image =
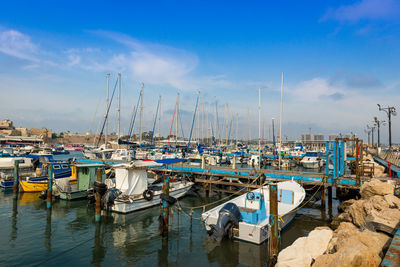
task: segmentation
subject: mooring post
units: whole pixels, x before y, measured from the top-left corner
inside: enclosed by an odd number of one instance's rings
[[[100,222],[101,218],[101,195],[99,191],[100,190],[96,190],[95,195],[96,204],[95,209],[95,220],[96,222]],[[101,183],[102,174],[102,170],[103,169],[99,168],[97,170],[97,175],[96,179],[97,183]]]
[[[328,189],[328,214],[331,219],[332,216],[332,186],[329,186]]]
[[[201,157],[201,168],[204,169],[205,169],[205,157],[203,154]]]
[[[49,164],[48,167],[48,182],[47,199],[47,207],[48,209],[51,208],[52,204],[52,190],[53,168],[52,164]]]
[[[275,262],[278,254],[279,238],[278,240],[279,236],[278,230],[279,232],[278,217],[278,209],[277,188],[277,184],[272,182],[269,186],[270,211],[269,223],[271,228],[270,231],[271,234],[270,239],[269,254],[269,258],[271,262]]]
[[[13,177],[14,179],[13,189],[13,193],[16,194],[19,192],[19,160],[15,160],[14,163]]]
[[[162,202],[162,225],[161,234],[163,235],[168,233],[169,217],[169,206],[167,201],[163,199]],[[167,175],[164,179],[164,183],[163,185],[162,192],[167,195],[169,195],[169,185],[170,177],[168,176]]]
[[[321,208],[325,209],[326,205],[326,188],[325,183],[322,187],[321,196]]]
[[[233,159],[232,169],[236,169],[236,154],[235,156],[234,154]]]

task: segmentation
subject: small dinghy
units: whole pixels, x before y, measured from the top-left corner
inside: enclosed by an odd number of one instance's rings
[[[263,243],[269,236],[269,185],[252,191],[235,198],[216,207],[202,214],[202,219],[211,238],[219,242],[225,237],[237,239],[257,244]],[[305,192],[304,188],[294,181],[285,181],[277,184],[278,190],[278,213],[280,217],[279,224],[281,230],[290,223],[294,218],[296,213],[296,209],[303,201],[305,197]]]

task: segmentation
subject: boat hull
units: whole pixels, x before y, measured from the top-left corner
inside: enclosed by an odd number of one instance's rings
[[[19,183],[19,187],[21,192],[40,192],[48,189],[48,182],[46,181],[20,181]]]
[[[114,206],[112,206],[111,210],[118,213],[128,213],[148,208],[154,206],[159,205],[161,200],[160,196],[161,192],[159,191],[158,193],[154,195],[152,200],[148,201],[143,198],[142,198],[135,200],[131,203],[116,201],[115,200]],[[188,183],[182,187],[175,189],[170,190],[169,195],[175,198],[180,198],[186,194],[190,189],[193,184],[194,183]]]

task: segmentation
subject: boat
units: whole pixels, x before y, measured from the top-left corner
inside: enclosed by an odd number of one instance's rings
[[[222,204],[206,212],[202,213],[201,217],[211,238],[216,241],[220,242],[223,238],[227,237],[244,241],[256,244],[261,244],[269,238],[269,205],[269,186],[267,185],[237,197]],[[277,183],[278,193],[278,214],[280,218],[279,223],[280,230],[284,228],[294,219],[296,213],[296,209],[303,201],[305,197],[305,192],[304,188],[294,181],[286,181]]]
[[[305,168],[312,169],[316,169],[321,168],[324,164],[324,160],[319,157],[318,152],[306,152],[306,154],[305,154],[300,162],[301,165]]]
[[[111,211],[119,213],[128,213],[152,207],[160,204],[162,192],[162,184],[160,183],[149,185],[146,168],[152,166],[161,166],[163,165],[152,161],[135,161],[128,164],[122,164],[115,166],[115,183],[114,187],[110,187],[105,194],[106,200],[105,202],[109,204]],[[169,196],[175,198],[179,198],[185,195],[193,185],[193,183],[185,180],[177,180],[171,179],[169,183]]]
[[[104,182],[106,178],[105,169],[105,164],[81,164],[77,163],[72,165],[72,173],[70,177],[55,179],[53,190],[53,195],[63,200],[71,200],[85,198],[88,196],[90,190],[92,190],[94,182],[97,180],[97,173],[98,169],[101,169],[101,182]]]
[[[19,187],[21,192],[40,192],[44,190],[47,190],[48,186],[48,179],[47,168],[41,170],[41,176],[37,177],[28,177],[24,180],[19,181]],[[71,168],[68,162],[50,162],[46,164],[48,164],[52,166],[53,170],[54,179],[57,179],[71,176]]]

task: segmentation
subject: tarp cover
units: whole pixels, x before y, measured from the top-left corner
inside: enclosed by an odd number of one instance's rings
[[[127,195],[138,195],[143,193],[147,188],[147,172],[143,169],[120,168],[115,168],[115,180],[116,188],[118,189],[123,193]]]
[[[155,160],[156,163],[165,164],[172,164],[180,162],[186,161],[186,159],[164,159],[160,160]]]

